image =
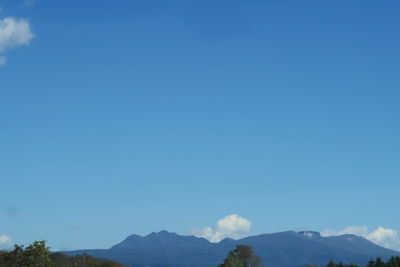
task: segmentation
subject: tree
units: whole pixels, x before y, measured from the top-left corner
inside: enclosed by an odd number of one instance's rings
[[[51,253],[49,247],[46,247],[46,241],[36,241],[27,247],[15,245],[13,250],[0,250],[0,267],[120,267],[124,266],[118,263],[103,259],[99,259],[88,255],[78,255],[73,257],[60,253]]]
[[[368,263],[367,267],[374,267],[375,266],[375,262],[372,258]]]
[[[375,262],[375,266],[378,267],[384,267],[385,263],[383,262],[381,257],[377,257]]]
[[[29,267],[38,267],[36,266],[45,267],[49,267],[53,266],[50,256],[50,252],[49,247],[46,247],[46,241],[36,241],[25,248],[24,246],[15,245],[13,251],[1,251],[0,256],[0,267],[16,267],[20,266]]]
[[[219,265],[219,267],[262,267],[261,261],[259,257],[255,255],[251,246],[242,245],[238,245],[234,250],[229,252],[227,257],[225,258],[224,263]]]

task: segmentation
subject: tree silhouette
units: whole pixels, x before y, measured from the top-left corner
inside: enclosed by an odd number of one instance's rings
[[[242,245],[238,245],[234,250],[229,252],[227,257],[225,258],[224,263],[219,265],[219,267],[262,267],[261,261],[259,257],[254,253],[252,247],[250,246]]]

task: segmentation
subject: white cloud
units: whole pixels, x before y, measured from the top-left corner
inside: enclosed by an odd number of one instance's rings
[[[7,17],[0,20],[0,59],[0,63],[5,64],[5,57],[1,55],[8,50],[18,46],[24,45],[28,45],[34,36],[27,21],[23,19],[19,19],[11,17]]]
[[[375,243],[380,244],[383,246],[400,251],[400,238],[398,235],[397,231],[396,231],[392,229],[386,229],[382,227],[379,227],[368,235],[368,239]]]
[[[4,235],[0,235],[0,246],[10,245],[12,241],[12,238],[8,236]]]
[[[321,235],[324,236],[336,236],[340,235],[351,234],[359,236],[366,237],[368,234],[368,227],[364,226],[350,226],[338,231],[335,231],[331,229],[327,229],[321,232]]]
[[[351,226],[338,231],[330,229],[325,230],[321,232],[321,235],[326,236],[334,236],[346,234],[352,234],[363,237],[377,244],[387,248],[396,250],[400,251],[400,237],[398,234],[398,232],[392,229],[381,227],[379,227],[371,232],[370,232],[366,226]]]
[[[248,220],[240,216],[235,214],[231,214],[219,220],[218,220],[216,228],[214,229],[211,227],[205,227],[201,229],[193,231],[193,234],[199,237],[205,238],[212,242],[218,242],[225,238],[230,237],[228,238],[238,239],[247,236],[250,231],[251,227],[251,222]]]

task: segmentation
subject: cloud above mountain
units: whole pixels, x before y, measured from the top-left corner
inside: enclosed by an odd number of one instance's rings
[[[364,226],[350,226],[338,231],[333,230],[331,229],[327,229],[321,232],[321,235],[326,236],[334,236],[346,234],[352,234],[356,235],[361,236],[377,244],[387,248],[396,250],[400,251],[400,237],[397,231],[389,228],[379,227],[373,231],[369,231],[368,227]]]
[[[0,20],[0,65],[4,64],[6,63],[6,59],[4,55],[5,52],[18,46],[28,45],[34,37],[34,35],[31,30],[30,26],[27,20],[23,19],[20,19],[12,17],[7,17]]]
[[[236,214],[232,214],[218,220],[215,228],[210,227],[206,227],[193,231],[193,234],[196,236],[205,238],[212,242],[218,242],[226,238],[230,238],[237,239],[242,238],[248,235],[250,231],[251,227],[251,223],[249,220],[242,217]]]

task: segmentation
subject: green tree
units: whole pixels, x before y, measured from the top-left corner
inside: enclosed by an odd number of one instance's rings
[[[0,250],[0,267],[121,267],[124,266],[118,263],[103,259],[100,259],[87,255],[68,256],[61,253],[50,253],[49,247],[46,247],[46,241],[36,241],[27,247],[15,245],[13,250],[8,251],[4,250]]]
[[[375,262],[372,258],[368,263],[367,267],[374,267],[375,266]]]
[[[244,245],[238,245],[234,250],[229,252],[227,257],[225,258],[224,263],[219,265],[219,267],[262,267],[261,261],[259,257],[254,253],[252,247]]]
[[[376,259],[375,266],[378,267],[384,267],[385,263],[382,261],[381,257],[379,257]]]
[[[27,267],[49,267],[54,266],[50,257],[50,252],[49,247],[46,247],[46,241],[36,241],[25,248],[24,246],[15,245],[13,251],[1,251],[0,256],[0,267],[18,267],[22,266]]]

